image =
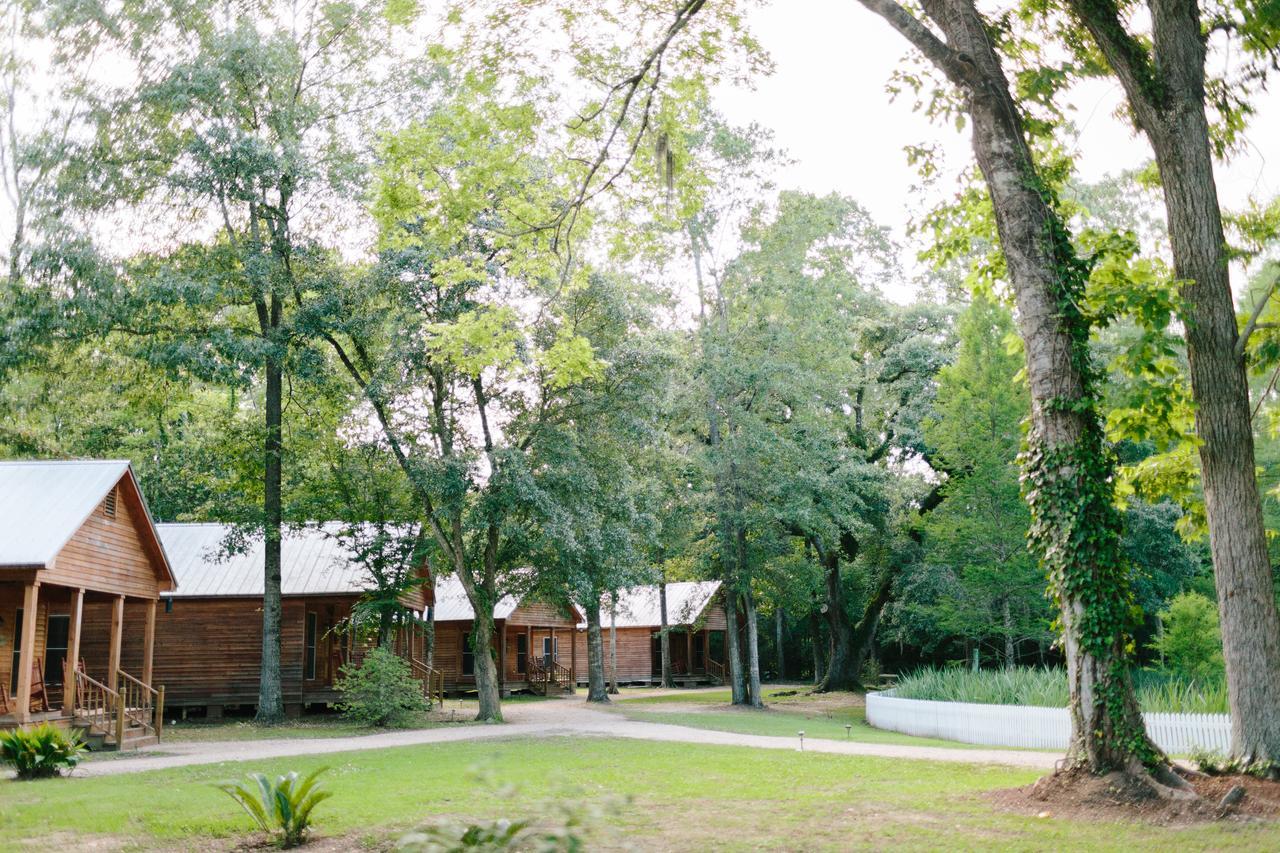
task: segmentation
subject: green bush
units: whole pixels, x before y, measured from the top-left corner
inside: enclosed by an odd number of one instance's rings
[[[966,668],[941,669],[922,669],[906,674],[899,680],[895,695],[908,699],[1049,707],[1066,707],[1070,699],[1065,671],[1057,668],[1022,668],[972,671]],[[1225,680],[1220,677],[1206,682],[1194,681],[1161,672],[1138,671],[1134,673],[1134,685],[1141,708],[1145,711],[1195,713],[1228,713],[1228,702]]]
[[[47,778],[59,775],[63,769],[73,769],[80,761],[86,748],[77,733],[65,731],[46,723],[37,726],[0,732],[0,762],[14,766],[19,779]]]
[[[387,649],[379,647],[370,651],[358,667],[345,667],[337,686],[343,698],[338,707],[347,717],[364,725],[383,727],[409,725],[428,710],[421,682],[414,677],[408,663]]]
[[[261,773],[249,774],[249,782],[224,782],[217,786],[238,802],[264,832],[274,835],[278,844],[284,848],[294,847],[303,842],[310,827],[311,812],[317,804],[331,796],[331,792],[321,791],[317,784],[317,777],[328,768],[317,769],[299,782],[298,772],[291,772],[272,781]]]
[[[1164,670],[1182,678],[1206,683],[1223,678],[1224,670],[1218,612],[1215,603],[1201,593],[1185,592],[1174,597],[1167,608],[1159,614],[1162,630],[1152,647],[1162,656]]]

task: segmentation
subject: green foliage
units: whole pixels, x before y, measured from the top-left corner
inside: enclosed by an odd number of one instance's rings
[[[319,767],[301,779],[296,771],[277,777],[273,783],[266,775],[259,773],[248,774],[248,782],[222,782],[217,786],[234,799],[263,831],[275,836],[276,842],[283,848],[291,848],[303,843],[310,828],[313,808],[333,794],[318,787],[317,779],[327,768]]]
[[[349,665],[344,668],[336,685],[342,697],[338,707],[350,719],[369,726],[390,727],[408,725],[428,710],[421,683],[413,675],[408,663],[389,649],[379,646],[368,651],[358,666]]]
[[[902,675],[895,688],[895,695],[901,698],[925,700],[1044,707],[1067,707],[1070,697],[1065,670],[1058,668],[1011,668],[973,671],[965,667],[956,666],[942,669],[924,668]],[[1228,713],[1226,681],[1196,682],[1145,671],[1134,673],[1135,690],[1141,710],[1152,712],[1199,713]]]
[[[1152,646],[1160,654],[1163,668],[1173,674],[1187,679],[1205,682],[1221,679],[1225,675],[1219,619],[1216,603],[1197,592],[1184,592],[1174,597],[1159,615],[1161,630]]]
[[[1191,761],[1200,772],[1213,776],[1249,775],[1257,778],[1275,780],[1280,779],[1280,763],[1264,760],[1251,761],[1240,757],[1228,757],[1216,752],[1207,750],[1195,750],[1190,756]]]
[[[78,764],[87,749],[76,732],[67,732],[48,723],[42,723],[34,726],[18,728],[0,732],[0,763],[11,765],[16,769],[18,779],[33,779],[57,776],[64,770],[73,770]]]

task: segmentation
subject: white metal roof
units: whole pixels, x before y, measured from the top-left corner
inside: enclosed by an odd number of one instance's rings
[[[230,525],[212,523],[194,524],[172,523],[156,525],[178,582],[174,597],[261,597],[264,590],[264,542],[260,537],[251,540],[243,552],[225,554],[224,543],[232,529]],[[370,586],[366,575],[336,535],[344,527],[336,522],[301,528],[285,528],[281,544],[282,595],[348,594],[362,592]]]
[[[437,580],[435,586],[435,613],[434,617],[436,621],[469,621],[474,619],[475,612],[457,575],[451,574]],[[518,605],[517,599],[511,595],[506,595],[494,606],[494,619],[507,619]]]
[[[117,460],[51,460],[47,461],[0,461],[0,566],[45,566],[56,556],[111,490],[129,471],[129,462]]]
[[[702,581],[698,582],[673,582],[667,584],[667,608],[669,625],[689,625],[696,622],[721,585],[721,581]],[[635,627],[657,627],[661,625],[661,607],[658,585],[650,585],[630,588],[620,592],[616,612],[616,626],[620,628]],[[607,600],[602,607],[601,619],[605,627],[614,623],[611,618]]]

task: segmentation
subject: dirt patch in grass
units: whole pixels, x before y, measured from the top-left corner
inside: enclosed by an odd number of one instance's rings
[[[1047,776],[1028,786],[991,792],[985,796],[999,809],[1044,818],[1076,820],[1112,820],[1147,823],[1165,826],[1180,826],[1225,821],[1280,821],[1280,783],[1246,776],[1197,777],[1191,780],[1199,800],[1174,800],[1160,797],[1146,784],[1120,773],[1097,776],[1084,772],[1066,772]],[[1238,786],[1244,795],[1231,805],[1224,805],[1224,798]]]

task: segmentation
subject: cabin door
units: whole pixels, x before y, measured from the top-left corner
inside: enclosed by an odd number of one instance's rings
[[[558,661],[558,637],[547,636],[543,638],[543,662],[544,668],[549,668],[551,664]]]
[[[47,630],[44,661],[44,680],[47,686],[61,686],[64,678],[64,664],[68,649],[70,622],[70,616],[66,614],[57,615],[49,614],[47,618]]]

